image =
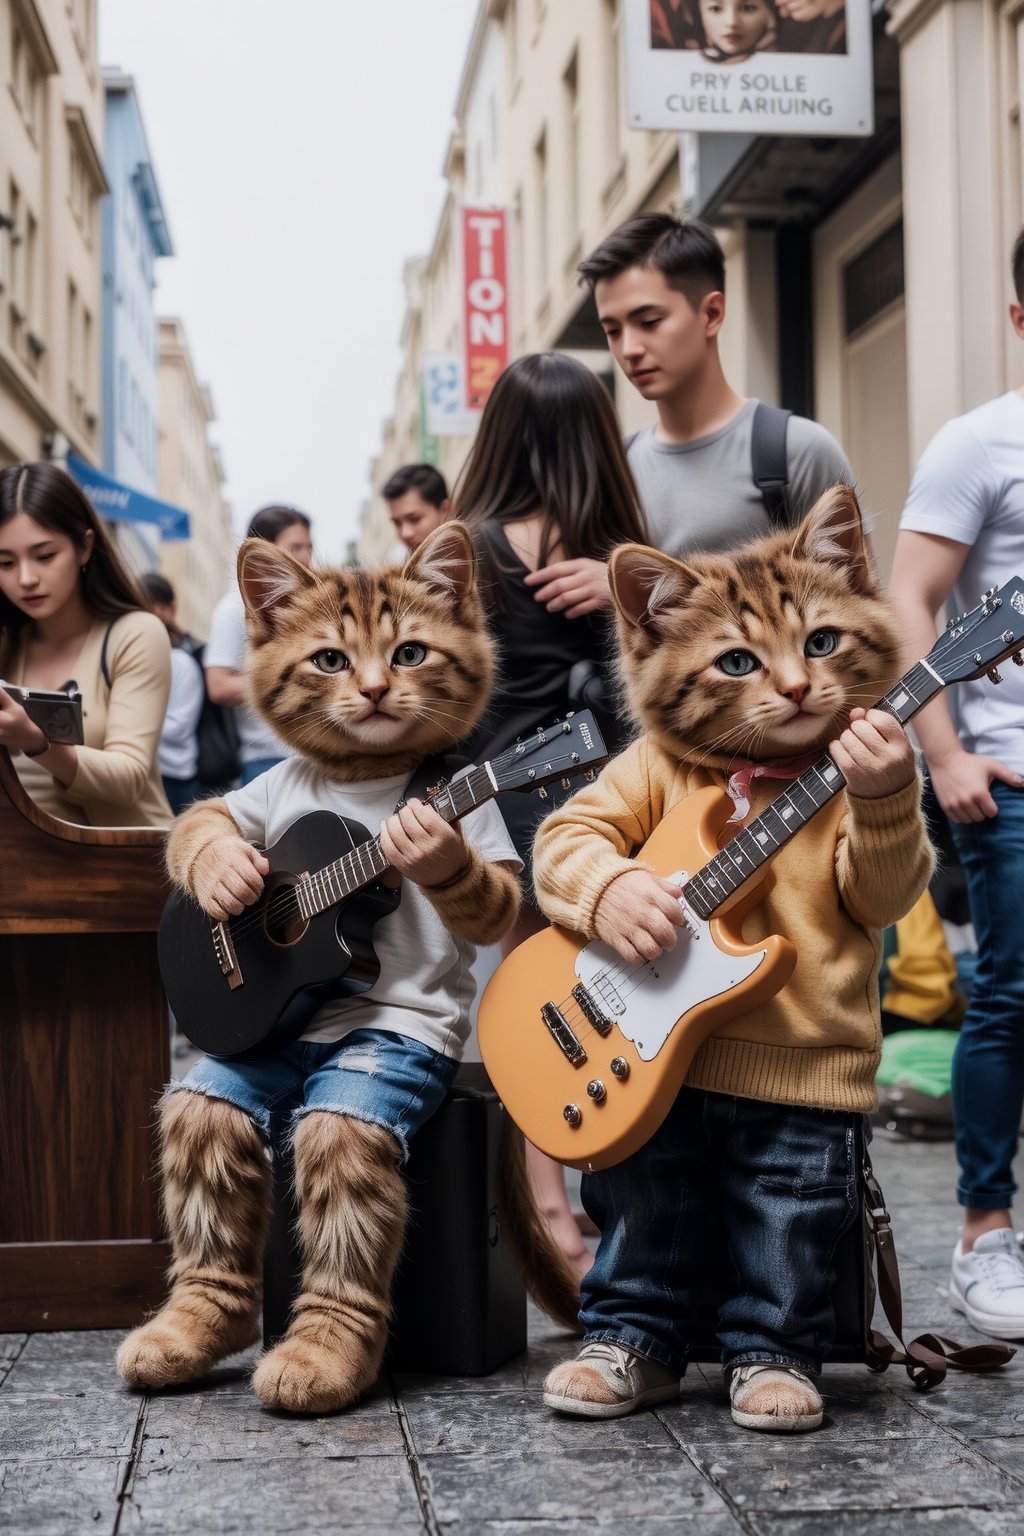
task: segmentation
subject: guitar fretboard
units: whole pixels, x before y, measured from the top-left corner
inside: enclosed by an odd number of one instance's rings
[[[826,752],[809,767],[748,826],[740,830],[726,846],[684,884],[683,895],[698,916],[706,920],[754,874],[846,785],[843,774]],[[918,663],[874,706],[891,714],[903,725],[944,686],[943,680],[924,662]]]
[[[388,869],[388,862],[381,849],[379,838],[373,838],[357,846],[337,860],[297,883],[295,890],[301,915],[308,919],[326,910],[381,876]],[[496,784],[486,764],[453,781],[429,801],[442,818],[450,825],[496,794]]]

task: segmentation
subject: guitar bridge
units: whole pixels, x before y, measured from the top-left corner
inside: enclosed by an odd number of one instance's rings
[[[228,981],[229,989],[234,990],[243,984],[243,978],[238,963],[237,956],[227,923],[223,921],[213,923],[211,932],[215,955],[222,973]]]
[[[572,1067],[579,1067],[587,1061],[587,1054],[561,1009],[551,1002],[541,1007],[541,1019]]]
[[[594,1030],[603,1037],[608,1035],[612,1028],[612,1022],[601,1010],[591,994],[583,983],[579,982],[572,988],[572,996]]]

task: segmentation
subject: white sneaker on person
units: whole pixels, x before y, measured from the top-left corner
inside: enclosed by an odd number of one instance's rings
[[[815,1386],[806,1373],[796,1367],[768,1362],[755,1362],[735,1367],[729,1374],[729,1390],[733,1421],[742,1427],[776,1433],[799,1433],[819,1428],[823,1418],[823,1402]]]
[[[627,1415],[638,1408],[670,1400],[679,1395],[681,1380],[678,1375],[618,1344],[603,1340],[584,1345],[575,1359],[559,1363],[548,1375],[544,1383],[544,1404],[550,1408],[576,1416],[606,1419]]]
[[[987,1232],[976,1240],[972,1250],[965,1254],[959,1242],[953,1254],[949,1292],[952,1304],[978,1330],[999,1338],[1015,1339],[1024,1337],[1024,1258],[1012,1228],[1006,1227]]]

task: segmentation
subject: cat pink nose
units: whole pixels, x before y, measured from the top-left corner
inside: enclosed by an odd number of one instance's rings
[[[369,698],[375,705],[379,703],[382,697],[389,691],[387,683],[381,683],[377,685],[363,686],[359,689],[363,696]]]
[[[809,688],[809,683],[805,681],[803,682],[794,684],[782,691],[785,697],[795,703],[800,704],[807,693]]]

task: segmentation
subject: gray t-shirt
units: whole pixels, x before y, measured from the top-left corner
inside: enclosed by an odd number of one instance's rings
[[[237,587],[224,596],[217,605],[211,618],[209,635],[204,654],[204,666],[228,668],[240,673],[245,673],[247,641],[244,604]],[[246,764],[270,758],[281,759],[291,751],[255,710],[241,704],[236,711],[240,760]]]
[[[753,479],[751,453],[752,422],[758,401],[750,398],[730,422],[711,434],[678,445],[657,441],[653,426],[641,430],[628,446],[628,459],[649,526],[651,545],[680,559],[687,551],[722,551],[772,532],[762,496]],[[811,420],[794,415],[789,418],[787,433],[788,496],[792,523],[797,525],[827,488],[838,482],[854,483],[853,473],[839,445],[825,429]]]

